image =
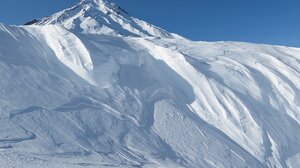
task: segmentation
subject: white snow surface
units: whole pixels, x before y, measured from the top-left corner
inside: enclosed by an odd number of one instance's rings
[[[156,27],[131,16],[119,7],[102,0],[85,0],[72,7],[40,20],[35,25],[23,26],[7,26],[0,23],[0,168],[16,168],[115,167],[203,167],[207,168],[248,167],[270,167],[296,168],[300,166],[300,49],[288,47],[236,42],[194,42]]]

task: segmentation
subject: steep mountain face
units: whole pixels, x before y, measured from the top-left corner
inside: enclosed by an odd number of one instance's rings
[[[0,23],[0,167],[225,167],[300,167],[300,49],[287,47],[233,42],[194,42],[161,29],[131,16],[118,6],[102,0],[85,0],[72,7],[45,18],[37,20],[30,25],[22,26],[7,26]]]

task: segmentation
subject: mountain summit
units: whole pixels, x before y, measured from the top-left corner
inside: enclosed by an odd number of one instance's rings
[[[85,0],[67,9],[47,17],[33,21],[27,25],[15,26],[0,25],[0,167],[33,168],[62,168],[69,167],[82,168],[117,167],[186,167],[190,168],[265,167],[300,168],[300,49],[296,48],[235,42],[195,42],[165,31],[157,27],[135,18],[116,5],[102,0]]]
[[[131,16],[124,10],[115,4],[113,3],[109,3],[104,0],[82,0],[81,2],[72,7],[45,18],[43,18],[35,23],[37,25],[42,25],[57,24],[62,26],[69,30],[78,32],[82,32],[92,34],[105,34],[114,35],[137,36],[146,36],[167,37],[171,37],[172,35],[161,29]]]

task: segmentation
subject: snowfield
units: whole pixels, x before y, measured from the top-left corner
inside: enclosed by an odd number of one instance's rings
[[[74,6],[48,17],[40,19],[32,25],[20,26],[0,25],[0,168],[69,168],[84,167],[88,168],[109,167],[201,167],[205,168],[252,167],[269,167],[296,168],[300,167],[300,49],[288,47],[236,42],[194,42],[161,29],[131,16],[117,5],[108,3],[103,0],[83,0]]]

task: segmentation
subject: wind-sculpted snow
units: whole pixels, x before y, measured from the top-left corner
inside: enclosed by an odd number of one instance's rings
[[[233,42],[193,42],[175,35],[163,36],[166,32],[151,26],[151,31],[160,33],[134,34],[135,30],[123,35],[127,25],[120,22],[108,25],[115,33],[101,29],[90,29],[81,25],[95,23],[105,26],[100,20],[90,21],[87,16],[84,20],[76,19],[86,5],[99,13],[107,11],[116,13],[110,14],[93,15],[105,18],[111,16],[133,18],[119,8],[103,1],[81,1],[77,6],[38,21],[40,25],[18,26],[0,26],[0,167],[140,167],[299,167],[300,153],[300,49],[286,47]],[[149,27],[141,25],[141,32]],[[86,16],[94,14],[87,10]],[[130,26],[137,27],[130,20]],[[80,30],[75,27],[80,26]]]

